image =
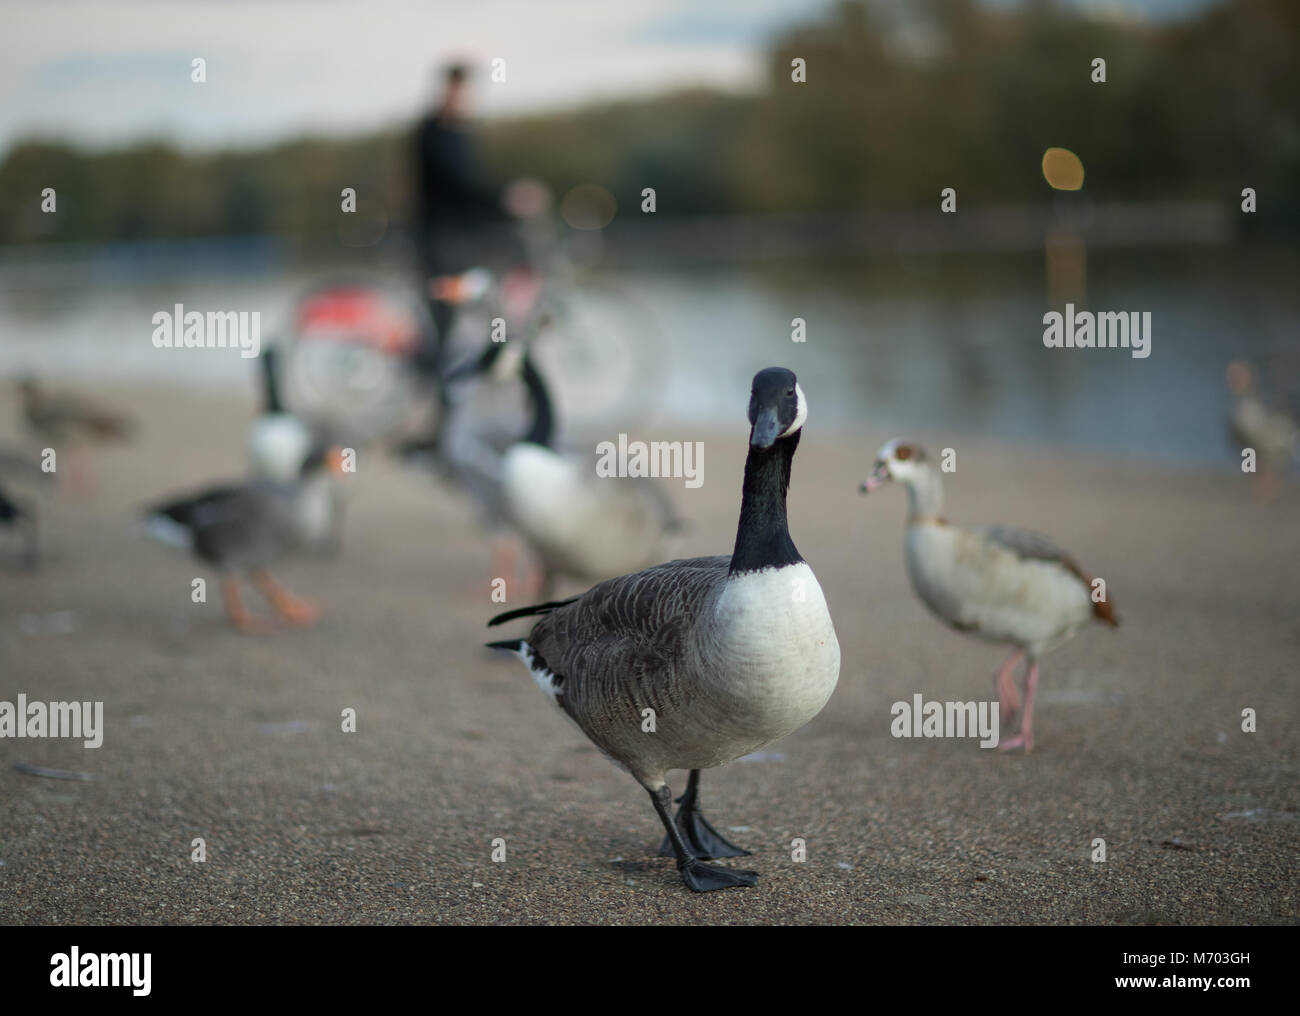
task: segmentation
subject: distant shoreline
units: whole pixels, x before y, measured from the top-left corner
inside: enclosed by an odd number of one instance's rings
[[[1049,236],[1068,235],[1092,249],[1225,246],[1239,239],[1230,206],[1218,202],[1173,202],[1038,204],[973,207],[951,214],[921,209],[789,215],[752,215],[658,218],[629,213],[617,219],[588,244],[623,268],[688,263],[720,263],[880,254],[905,255],[1030,252],[1043,250]],[[105,279],[186,272],[207,266],[243,274],[316,262],[371,260],[375,252],[397,265],[410,260],[410,240],[404,229],[396,226],[380,234],[371,245],[346,246],[333,234],[220,236],[105,243],[44,243],[0,246],[0,289],[50,285],[90,265]],[[570,230],[569,239],[581,248],[587,236]]]

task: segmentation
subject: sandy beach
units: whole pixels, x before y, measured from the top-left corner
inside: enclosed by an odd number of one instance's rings
[[[489,550],[465,499],[371,450],[361,449],[341,556],[287,564],[280,577],[323,608],[315,628],[248,637],[225,621],[214,576],[134,530],[139,505],[243,472],[243,432],[254,410],[252,386],[244,400],[124,387],[102,394],[139,414],[140,440],[96,456],[99,488],[90,499],[60,493],[46,502],[43,568],[26,574],[6,551],[0,573],[0,699],[102,700],[106,729],[100,749],[65,740],[0,739],[0,922],[41,924],[594,923],[1294,923],[1300,915],[1300,771],[1297,758],[1300,530],[1294,481],[1273,504],[1256,502],[1239,475],[998,445],[953,434],[913,435],[933,447],[956,447],[959,469],[947,479],[948,515],[955,523],[1005,522],[1047,533],[1107,582],[1122,627],[1093,627],[1044,659],[1033,754],[1004,755],[967,740],[893,738],[890,706],[901,699],[988,700],[1003,651],[944,629],[913,596],[902,564],[903,492],[893,488],[862,498],[856,491],[886,433],[825,432],[812,414],[793,468],[790,533],[824,586],[844,656],[838,690],[814,722],[755,758],[704,773],[702,798],[711,821],[752,852],[758,888],[692,895],[657,848],[662,832],[644,793],[547,704],[517,661],[481,648],[490,635]],[[668,487],[688,526],[674,556],[731,552],[744,454],[743,396],[734,432],[701,434],[670,428],[664,436],[705,440],[707,469],[701,488]],[[88,773],[89,781],[27,775],[19,764]],[[190,602],[191,579],[208,575],[208,603]],[[0,417],[0,442],[19,440],[13,411]],[[1256,710],[1257,732],[1241,731],[1245,708]],[[339,729],[347,708],[356,709],[356,732]],[[791,860],[794,839],[806,841],[807,861]],[[205,840],[206,862],[191,861],[194,839]],[[493,840],[505,840],[506,861],[492,861]],[[1105,862],[1093,861],[1095,839],[1105,839]]]

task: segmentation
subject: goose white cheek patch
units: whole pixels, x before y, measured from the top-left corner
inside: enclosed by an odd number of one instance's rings
[[[807,415],[806,400],[800,384],[796,383],[795,389],[796,395],[796,416],[790,427],[785,430],[780,436],[782,438],[786,437],[800,429],[806,420]]]

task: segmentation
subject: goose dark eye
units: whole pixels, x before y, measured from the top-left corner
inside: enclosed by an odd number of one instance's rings
[[[793,397],[795,394],[795,388],[789,388],[786,392],[786,397]]]
[[[911,458],[912,454],[912,449],[908,446],[904,445],[897,448],[894,456],[900,461],[905,461]]]

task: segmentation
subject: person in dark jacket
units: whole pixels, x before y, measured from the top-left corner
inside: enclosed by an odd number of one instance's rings
[[[448,278],[485,262],[507,263],[511,269],[501,280],[506,293],[536,290],[537,274],[530,268],[517,222],[541,213],[549,203],[549,191],[536,180],[517,180],[500,195],[485,185],[475,154],[470,118],[469,72],[459,63],[444,70],[443,94],[435,108],[419,122],[414,138],[417,193],[416,198],[415,245],[419,260],[420,284],[430,309],[435,329],[413,356],[413,366],[433,383],[440,405],[439,428],[449,409],[449,396],[440,377],[447,366],[448,340],[456,313],[455,295],[448,295]]]
[[[508,219],[495,192],[483,186],[475,154],[469,115],[468,70],[462,65],[453,65],[446,70],[444,94],[436,109],[420,121],[416,132],[417,200],[416,243],[425,276],[455,274],[471,267],[475,230],[504,224]]]

